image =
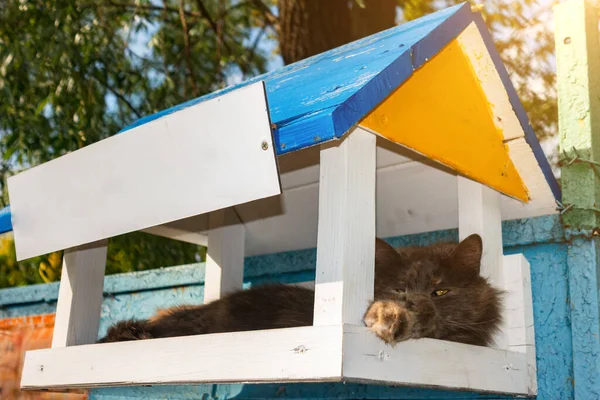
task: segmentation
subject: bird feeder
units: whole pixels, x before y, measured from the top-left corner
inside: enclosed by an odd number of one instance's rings
[[[361,382],[524,395],[536,395],[536,366],[529,265],[523,255],[503,256],[501,222],[507,220],[553,214],[561,193],[480,14],[464,3],[365,38],[226,89],[141,119],[116,135],[11,177],[8,182],[11,208],[0,221],[11,220],[19,260],[65,249],[52,348],[27,352],[21,385],[26,389],[201,383],[264,382]],[[237,332],[96,345],[108,238],[134,231],[141,231],[208,246],[205,301],[212,301],[242,286],[244,257],[317,247],[314,326],[265,331]],[[505,322],[492,347],[482,347],[430,339],[409,340],[390,347],[363,326],[362,317],[373,295],[375,236],[389,237],[458,227],[461,239],[475,232],[482,236],[484,245],[482,272],[493,284],[506,290]]]

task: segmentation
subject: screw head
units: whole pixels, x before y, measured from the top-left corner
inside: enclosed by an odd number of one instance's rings
[[[261,146],[262,150],[268,150],[269,146],[267,142],[268,141],[262,141]]]

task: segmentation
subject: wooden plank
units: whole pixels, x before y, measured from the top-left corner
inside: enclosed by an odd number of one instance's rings
[[[522,353],[526,355],[528,382],[528,395],[533,396],[537,395],[537,373],[535,339],[531,285],[530,266],[526,258],[521,254],[514,254],[503,257],[505,289],[506,293],[504,305],[505,309],[504,315],[506,331],[507,350]]]
[[[173,227],[172,227],[167,224],[163,225],[157,226],[142,230],[142,232],[175,240],[206,247],[208,242],[207,235],[201,232],[191,232]]]
[[[70,347],[59,349],[48,349],[32,351],[26,353],[21,385],[23,389],[87,387],[199,383],[326,381],[340,380],[342,360],[341,346],[343,327],[307,327],[273,330],[205,335]]]
[[[103,293],[104,276],[107,253],[107,241],[104,240],[85,246],[65,251],[63,261],[61,280],[58,297],[54,332],[52,340],[52,347],[56,348],[94,343],[97,341]]]
[[[320,182],[319,181],[320,146],[314,146],[298,152],[285,154],[278,157],[278,162],[282,186],[283,191],[287,191]],[[398,145],[378,135],[376,142],[377,144],[376,156],[378,170],[398,165],[425,160],[425,157],[406,148]]]
[[[500,196],[497,192],[467,178],[457,176],[458,190],[458,207],[459,239],[462,240],[472,234],[479,234],[483,241],[484,248],[481,266],[481,275],[487,278],[498,287],[503,287],[502,255],[503,256],[501,214],[499,204]]]
[[[469,391],[528,395],[526,355],[521,353],[430,339],[411,340],[399,343],[393,347],[385,344],[366,328],[361,326],[344,326],[344,348],[343,375],[345,380],[388,385],[400,385]]]
[[[360,128],[356,128],[342,142],[324,146],[321,152],[319,198],[319,212],[314,321],[314,325],[333,325],[345,323],[361,324],[363,315],[373,297],[375,244],[375,230],[376,136]]]
[[[512,159],[519,160],[515,165],[527,188],[530,200],[528,204],[512,201],[506,198],[502,198],[502,213],[503,219],[511,219],[528,218],[532,210],[539,210],[540,215],[547,215],[556,213],[556,205],[555,198],[541,168],[540,167],[531,147],[527,142],[525,138],[517,138],[507,142],[506,146]]]
[[[245,230],[234,210],[230,209],[220,210],[210,213],[209,220],[208,244],[205,273],[204,304],[219,299],[229,293],[242,288],[243,280]]]
[[[119,135],[114,136],[9,178],[9,191],[13,216],[16,247],[18,260],[99,240],[262,198],[279,194],[280,187],[263,84],[261,82],[169,115]]]
[[[500,203],[500,194],[493,190],[467,178],[458,175],[457,179],[458,195],[458,213],[459,239],[462,240],[472,234],[479,234],[483,242],[483,250],[480,274],[489,280],[491,284],[498,288],[504,288],[502,225]],[[507,349],[506,332],[500,332],[494,337],[495,347],[501,349]]]

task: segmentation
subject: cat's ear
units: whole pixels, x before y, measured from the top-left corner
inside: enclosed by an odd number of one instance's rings
[[[375,265],[380,265],[394,263],[398,263],[398,252],[390,245],[382,239],[376,238],[375,261]]]
[[[459,243],[450,256],[452,264],[462,269],[474,274],[479,274],[483,249],[483,245],[481,237],[477,234],[472,234]]]

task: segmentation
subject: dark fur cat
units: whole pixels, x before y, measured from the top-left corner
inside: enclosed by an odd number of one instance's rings
[[[365,324],[386,343],[394,343],[411,338],[429,337],[477,345],[489,345],[500,323],[500,292],[492,287],[479,274],[482,251],[482,242],[480,236],[472,235],[458,244],[443,243],[425,247],[405,248],[396,250],[380,239],[376,239],[375,276],[375,299],[369,307],[364,317]],[[281,285],[268,285],[237,292],[205,305],[176,307],[161,311],[148,320],[122,321],[111,327],[101,342],[109,342],[201,334],[281,328],[312,325],[314,294],[312,290]]]

